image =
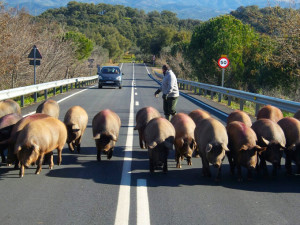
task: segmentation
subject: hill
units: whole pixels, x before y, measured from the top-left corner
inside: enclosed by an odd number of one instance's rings
[[[241,6],[258,5],[256,6],[262,7],[278,5],[282,7],[286,7],[299,8],[300,4],[299,0],[294,1],[290,0],[220,0],[187,0],[183,1],[175,0],[155,0],[151,1],[145,0],[138,1],[130,0],[82,0],[77,2],[98,4],[99,3],[103,3],[117,5],[117,4],[127,6],[148,12],[155,10],[159,12],[165,10],[171,11],[177,14],[179,18],[184,19],[188,18],[193,19],[207,20],[214,17],[224,14],[227,14]],[[29,11],[33,15],[38,15],[50,8],[59,8],[68,4],[69,0],[13,0],[15,1],[5,0],[6,4],[11,7],[17,7],[21,8],[23,7]]]

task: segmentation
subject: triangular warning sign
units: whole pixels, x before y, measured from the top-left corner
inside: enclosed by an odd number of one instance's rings
[[[42,59],[41,53],[40,53],[38,49],[34,44],[33,48],[28,56],[28,58],[34,58],[34,51],[35,53],[35,58],[38,59]]]

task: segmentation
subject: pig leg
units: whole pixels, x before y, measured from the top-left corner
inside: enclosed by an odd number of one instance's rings
[[[177,164],[176,163],[176,168],[182,168],[181,163],[181,157],[179,153],[178,153],[176,149],[175,157]]]
[[[202,172],[203,176],[211,177],[211,173],[209,168],[209,164],[208,160],[204,157],[200,157],[202,158]]]
[[[38,158],[37,163],[37,168],[35,174],[40,174],[40,173],[42,169],[42,165],[44,157],[44,154],[40,154],[42,155]]]
[[[149,167],[150,173],[154,173],[154,166],[153,159],[150,158],[149,161]]]
[[[47,154],[49,154],[49,169],[53,169],[54,165],[53,160],[53,152]]]
[[[285,172],[289,175],[292,175],[292,168],[291,164],[292,160],[291,162],[291,157],[289,153],[286,152],[286,158],[285,167],[287,172]]]
[[[58,157],[57,158],[57,165],[61,165],[62,159],[62,152],[63,146],[61,146],[57,148]]]
[[[165,159],[163,161],[163,172],[166,173],[168,172],[167,157],[166,156]]]
[[[24,176],[24,172],[25,168],[23,164],[21,164],[20,169],[19,176],[20,178]]]
[[[112,157],[113,152],[113,148],[109,149],[107,156],[107,159],[111,159]]]
[[[237,168],[238,174],[237,172],[238,176],[238,181],[241,182],[242,180],[241,166],[240,164],[237,164]]]
[[[137,131],[139,132],[139,144],[141,149],[142,149],[146,148],[144,146],[143,140],[142,133],[141,131]]]
[[[263,170],[264,176],[268,176],[268,172],[265,159],[262,159],[261,157],[260,164],[260,168]]]
[[[0,150],[1,151],[1,155],[2,163],[6,163],[6,159],[4,154],[4,150]]]
[[[68,143],[68,145],[70,152],[74,152],[74,149],[73,142],[69,142],[71,143]]]
[[[278,164],[273,164],[273,167],[272,176],[276,176],[277,174]]]
[[[81,147],[81,140],[82,136],[80,136],[75,142],[76,147],[77,145],[77,152],[80,153]]]
[[[215,179],[216,182],[219,182],[221,179],[221,165],[218,169],[216,178]]]
[[[191,157],[187,157],[187,165],[190,165],[191,167],[192,163]]]
[[[235,162],[233,160],[232,153],[230,152],[226,152],[226,156],[227,155],[230,166],[230,169],[231,175],[234,175],[235,169]]]
[[[252,170],[250,169],[248,169],[248,172],[247,177],[250,182],[253,178],[252,175]]]

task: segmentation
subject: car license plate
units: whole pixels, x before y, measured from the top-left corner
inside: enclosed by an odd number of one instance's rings
[[[106,83],[115,83],[112,81],[106,81]]]

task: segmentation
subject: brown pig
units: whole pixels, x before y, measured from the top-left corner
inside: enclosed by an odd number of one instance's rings
[[[13,100],[9,99],[4,100],[0,101],[0,118],[8,114],[15,113],[21,115],[21,109],[18,103]]]
[[[161,115],[155,108],[148,106],[150,107],[145,107],[139,110],[136,115],[136,125],[134,129],[134,130],[138,130],[139,136],[139,140],[140,148],[144,149],[145,148],[144,143],[144,131],[147,124],[151,119],[161,117]]]
[[[18,114],[14,113],[10,114],[8,114],[0,118],[0,142],[7,141],[10,137],[13,126],[22,118],[22,116]],[[0,150],[2,161],[4,164],[6,161],[4,151],[8,146],[8,142],[7,142],[3,144],[0,144]]]
[[[248,114],[240,110],[235,110],[234,112],[230,113],[227,119],[227,125],[232,122],[234,121],[238,121],[242,122],[249,127],[253,126],[252,125],[252,122]]]
[[[49,117],[49,115],[39,113],[35,113],[37,114],[30,115],[19,120],[13,127],[11,133],[10,138],[6,141],[9,146],[8,145],[7,163],[10,164],[14,163],[15,161],[15,168],[18,168],[18,160],[16,154],[14,154],[14,149],[17,138],[21,130],[29,123],[35,120],[41,119]]]
[[[294,114],[294,118],[298,119],[299,121],[300,119],[300,109]]]
[[[60,109],[58,104],[55,100],[49,99],[41,103],[37,108],[36,113],[42,113],[46,114],[55,118],[58,118],[59,116]]]
[[[283,115],[280,109],[276,107],[270,105],[266,105],[259,110],[257,114],[257,120],[262,119],[269,119],[277,123],[279,120],[283,118]]]
[[[175,129],[175,143],[174,141],[175,149],[175,157],[177,164],[176,163],[176,168],[181,168],[181,158],[186,156],[188,165],[192,165],[191,157],[196,147],[196,143],[194,137],[194,131],[196,126],[193,120],[186,114],[182,113],[179,113],[172,117],[171,122],[173,125]]]
[[[281,127],[285,135],[286,141],[286,147],[285,152],[286,156],[285,167],[287,171],[288,174],[292,174],[292,170],[291,163],[293,160],[297,166],[297,174],[300,174],[300,121],[294,118],[290,117],[286,117],[278,121],[279,126]]]
[[[260,156],[260,166],[264,171],[265,175],[267,175],[268,171],[267,173],[266,161],[270,162],[273,166],[273,175],[274,177],[277,173],[277,168],[280,167],[281,158],[283,153],[284,148],[285,150],[286,141],[284,133],[280,126],[275,122],[269,119],[261,119],[254,122],[251,128],[254,130],[257,136],[258,140],[257,144],[261,147],[266,147],[266,151],[262,152]]]
[[[97,151],[97,160],[101,162],[101,154],[102,150],[107,156],[107,159],[111,159],[113,152],[113,150],[118,139],[120,127],[121,127],[121,121],[119,116],[114,112],[108,109],[105,109],[96,114],[92,120],[93,136],[95,140]]]
[[[74,151],[74,147],[77,146],[77,152],[80,153],[80,149],[81,139],[84,133],[87,126],[88,120],[88,115],[87,113],[82,107],[78,106],[72,106],[66,113],[64,118],[64,122],[66,126],[68,133],[67,143],[70,151],[72,152]]]
[[[193,120],[195,123],[196,124],[202,120],[203,119],[209,118],[211,117],[209,113],[205,111],[200,109],[195,109],[197,110],[194,110],[188,114]]]
[[[248,126],[242,122],[238,121],[233,121],[227,125],[228,143],[229,150],[226,154],[228,158],[230,165],[231,173],[234,174],[235,165],[237,166],[238,174],[238,180],[241,181],[242,179],[241,170],[241,166],[247,168],[248,172],[248,179],[252,179],[252,170],[256,168],[258,162],[257,153],[261,153],[264,149],[257,145],[257,137],[253,129]]]
[[[202,171],[203,175],[206,176],[211,177],[211,173],[209,167],[209,163],[213,164],[214,167],[218,169],[216,180],[217,182],[220,178],[221,174],[221,164],[225,157],[225,152],[230,150],[227,148],[228,142],[228,137],[226,129],[222,123],[215,119],[211,118],[207,118],[202,120],[196,124],[195,133],[195,138],[200,154],[202,161],[203,168]]]
[[[193,120],[195,123],[196,124],[202,120],[203,119],[209,118],[212,116],[207,112],[205,111],[200,109],[196,109],[189,113],[189,115]],[[198,148],[196,146],[195,153],[195,157],[198,158],[200,157]]]
[[[175,136],[175,130],[171,122],[164,118],[160,117],[161,118],[155,118],[150,121],[147,125],[144,132],[146,148],[148,148],[149,164],[150,173],[154,173],[154,169],[163,164],[163,172],[167,174],[168,168],[167,162],[169,151],[173,149],[174,140]]]
[[[67,139],[67,131],[64,123],[57,119],[53,117],[48,117],[43,119],[32,121],[25,126],[20,132],[17,138],[15,149],[15,153],[19,160],[21,168],[20,169],[20,177],[24,177],[24,168],[29,166],[36,161],[38,165],[35,173],[38,174],[40,173],[42,168],[42,164],[45,154],[51,153],[51,158],[49,168],[52,169],[53,167],[53,158],[52,151],[57,148],[58,155],[58,159],[57,164],[61,166],[62,156],[62,151]]]

